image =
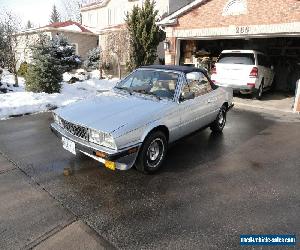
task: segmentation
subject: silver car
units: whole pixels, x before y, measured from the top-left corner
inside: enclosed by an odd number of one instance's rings
[[[176,66],[146,66],[134,71],[115,86],[112,91],[99,94],[95,98],[79,102],[57,110],[53,113],[54,121],[51,125],[51,129],[62,141],[63,147],[74,154],[80,152],[102,163],[111,170],[127,170],[134,166],[140,171],[146,173],[153,173],[161,167],[166,156],[168,144],[173,142],[201,128],[209,126],[213,132],[221,133],[225,125],[227,112],[232,106],[232,90],[215,86],[207,75],[204,69]]]

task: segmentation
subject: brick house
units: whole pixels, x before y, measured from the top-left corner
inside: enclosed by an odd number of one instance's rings
[[[17,34],[18,38],[17,52],[18,62],[19,66],[21,62],[25,61],[29,63],[31,60],[31,52],[30,47],[37,39],[39,34],[42,33],[47,35],[51,38],[57,35],[57,34],[61,34],[68,38],[69,42],[75,47],[76,53],[83,59],[85,59],[89,50],[98,46],[98,36],[91,31],[80,24],[76,22],[70,21],[60,22],[55,23],[42,27],[38,28],[34,28],[26,30]]]
[[[195,0],[177,11],[166,17],[159,23],[165,30],[167,34],[165,59],[167,64],[189,64],[197,65],[201,59],[201,54],[209,57],[212,62],[216,60],[221,51],[225,49],[254,49],[262,51],[270,55],[275,69],[276,75],[274,84],[277,89],[291,92],[295,90],[295,83],[300,77],[300,1],[296,0],[266,0],[262,1],[252,0]]]

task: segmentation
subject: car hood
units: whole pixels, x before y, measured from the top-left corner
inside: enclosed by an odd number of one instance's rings
[[[157,100],[151,97],[149,98],[139,96],[123,94],[111,91],[99,95],[91,99],[81,101],[59,109],[54,112],[67,121],[104,132],[111,133],[119,129],[128,130],[128,132],[132,130],[140,127],[152,121],[156,120],[160,112],[171,102],[166,100]]]

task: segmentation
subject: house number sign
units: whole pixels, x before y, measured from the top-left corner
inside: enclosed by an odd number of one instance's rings
[[[236,29],[236,34],[248,34],[250,31],[250,27],[248,26],[237,26]]]

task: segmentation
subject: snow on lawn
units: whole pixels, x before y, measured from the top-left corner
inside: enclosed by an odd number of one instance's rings
[[[7,71],[5,69],[1,78],[0,76],[0,90],[2,89],[6,89],[8,93],[11,92],[20,92],[24,91],[24,78],[20,77],[18,77],[19,87],[15,87],[13,86],[15,82],[14,80],[14,76]],[[0,102],[0,106],[1,108],[1,104]],[[1,90],[0,93],[1,95]]]
[[[65,106],[72,103],[85,99],[93,97],[101,92],[109,90],[116,85],[117,79],[108,80],[104,80],[92,79],[74,83],[75,84],[69,84],[65,82],[62,83],[62,88],[61,93],[50,94],[42,93],[25,92],[24,87],[24,80],[20,78],[20,88],[13,88],[13,92],[9,92],[5,94],[0,94],[0,119],[5,119],[11,116],[40,112],[46,111],[58,107]],[[13,77],[7,76],[7,75],[2,77],[2,84],[5,82],[12,86],[13,84]]]

